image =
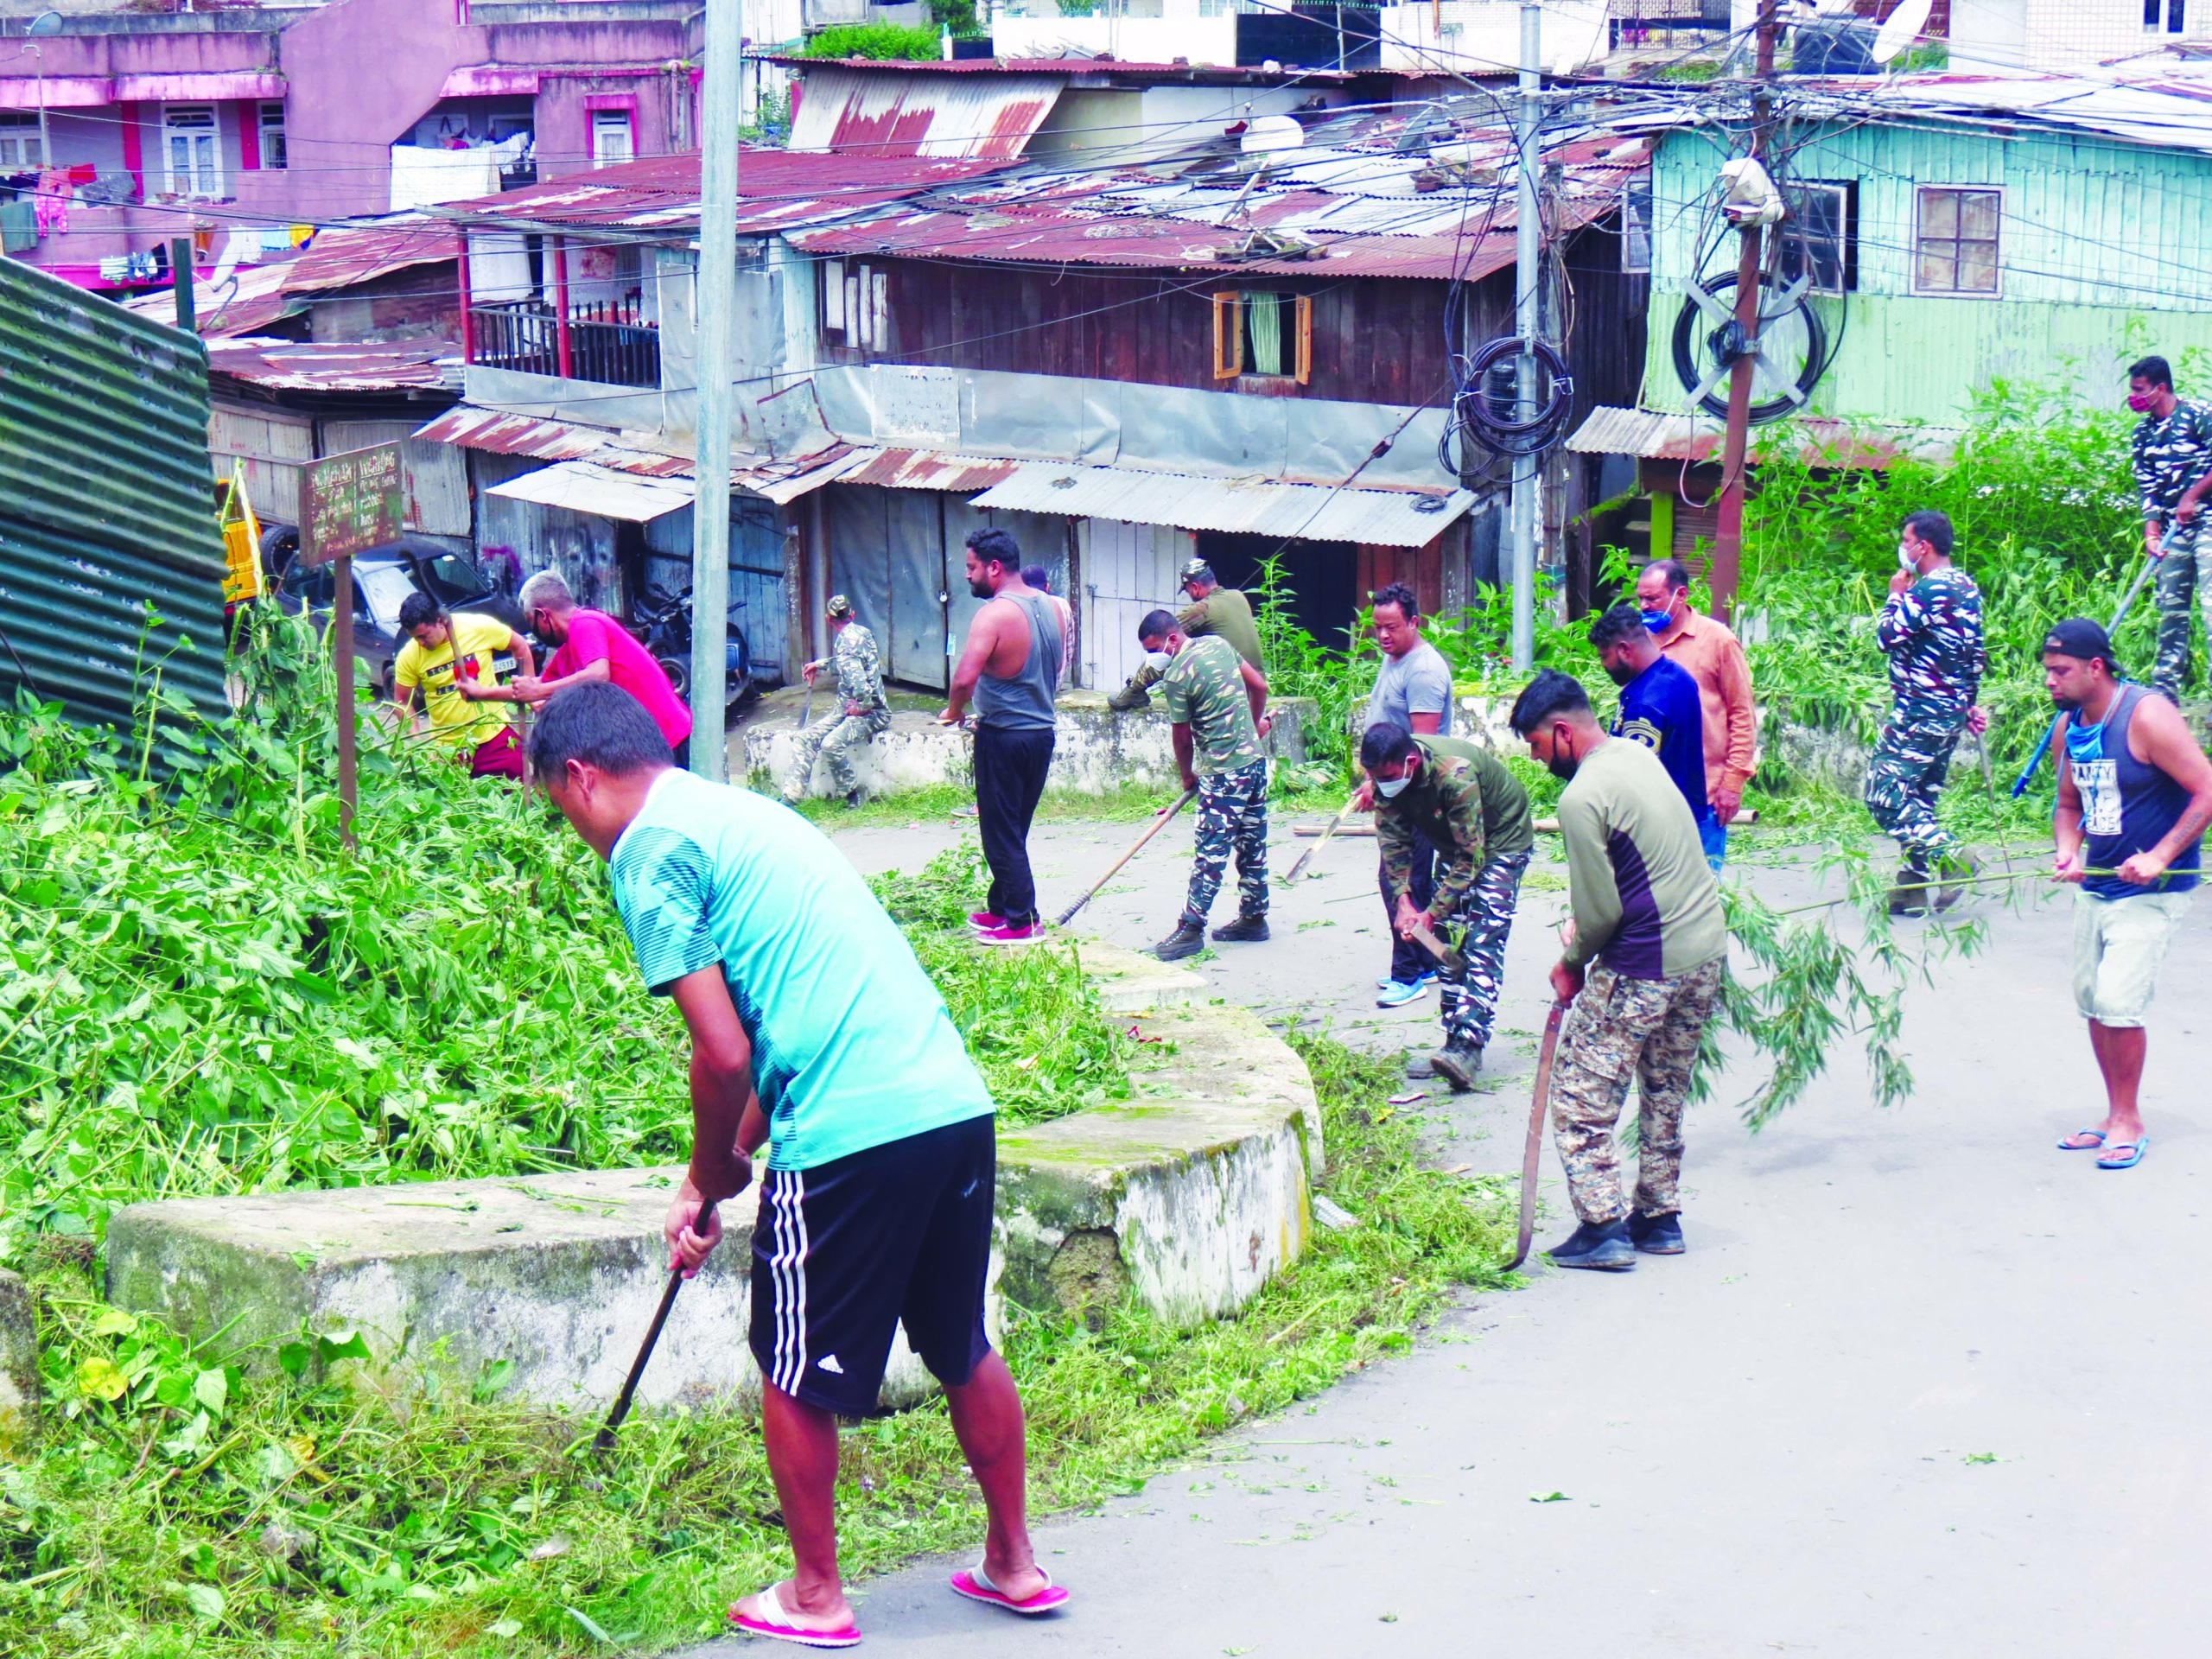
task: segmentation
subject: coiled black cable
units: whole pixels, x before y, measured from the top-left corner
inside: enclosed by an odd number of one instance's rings
[[[1522,457],[1541,454],[1557,444],[1575,400],[1573,377],[1562,353],[1548,342],[1538,339],[1527,346],[1548,379],[1548,396],[1536,412],[1525,418],[1500,415],[1486,386],[1492,368],[1522,353],[1524,344],[1519,336],[1507,335],[1491,340],[1466,361],[1453,403],[1456,426],[1478,444],[1497,454]]]

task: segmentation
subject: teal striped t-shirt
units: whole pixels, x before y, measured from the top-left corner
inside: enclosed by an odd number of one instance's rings
[[[807,1169],[888,1142],[994,1112],[995,1107],[938,992],[902,935],[855,870],[825,836],[784,804],[674,769],[658,779],[639,813],[615,844],[609,864],[616,903],[646,984],[658,995],[683,976],[719,963],[753,1049],[755,1087],[771,1127],[771,1167]]]

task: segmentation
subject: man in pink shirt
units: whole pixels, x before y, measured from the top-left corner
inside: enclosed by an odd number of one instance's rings
[[[632,695],[647,711],[674,753],[676,766],[688,770],[691,717],[659,664],[617,620],[600,611],[578,607],[563,577],[550,570],[538,573],[524,583],[517,599],[532,631],[557,647],[541,677],[516,677],[511,689],[532,704],[541,704],[567,685],[607,681]]]
[[[1705,846],[1709,863],[1718,871],[1725,856],[1726,828],[1733,820],[1755,766],[1757,715],[1751,678],[1744,648],[1724,622],[1695,612],[1688,603],[1689,573],[1682,563],[1672,559],[1657,559],[1646,565],[1636,582],[1637,601],[1647,628],[1655,635],[1662,653],[1688,671],[1699,686],[1707,795],[1713,816]]]

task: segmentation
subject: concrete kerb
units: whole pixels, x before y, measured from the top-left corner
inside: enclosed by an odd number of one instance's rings
[[[572,1173],[134,1205],[118,1212],[108,1228],[108,1300],[230,1350],[256,1344],[248,1364],[273,1367],[275,1345],[302,1332],[361,1334],[372,1357],[337,1363],[366,1387],[405,1389],[427,1369],[470,1377],[497,1360],[512,1362],[513,1393],[554,1407],[594,1410],[617,1392],[665,1282],[662,1220],[680,1167]],[[1133,1098],[1001,1137],[997,1243],[988,1322],[996,1335],[1006,1300],[1078,1313],[1127,1289],[1164,1319],[1187,1325],[1235,1312],[1303,1251],[1312,1237],[1311,1183],[1322,1166],[1321,1120],[1311,1079],[1294,1052],[1244,1009],[1192,1007],[1203,987],[1197,976],[1115,947],[1084,942],[1079,955],[1116,1018],[1129,1017],[1144,1046]],[[723,1209],[724,1245],[681,1295],[638,1395],[649,1407],[757,1396],[760,1383],[746,1338],[755,1192]],[[885,1404],[911,1403],[931,1385],[900,1339],[883,1390]]]
[[[34,1425],[40,1401],[40,1381],[35,1333],[30,1296],[23,1279],[13,1273],[0,1269],[0,1450],[16,1445]]]

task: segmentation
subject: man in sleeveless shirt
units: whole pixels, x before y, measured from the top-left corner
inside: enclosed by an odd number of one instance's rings
[[[1021,550],[1004,530],[982,528],[966,539],[966,572],[972,595],[988,601],[973,620],[940,721],[959,725],[972,696],[975,710],[973,765],[982,853],[993,875],[985,910],[969,918],[982,944],[1023,944],[1042,932],[1026,842],[1054,751],[1056,721],[1054,704],[1063,658],[1062,619],[1047,595],[1033,590],[1021,579]]]
[[[2108,634],[2094,620],[2078,618],[2059,622],[2047,635],[2043,646],[2046,687],[2062,715],[2054,747],[2060,761],[2054,825],[2056,880],[2076,884],[2073,974],[2075,993],[2107,1093],[2107,1116],[2057,1143],[2063,1150],[2096,1152],[2099,1169],[2130,1169],[2148,1149],[2138,1096],[2148,1045],[2144,1026],[2163,956],[2198,883],[2202,837],[2212,817],[2212,767],[2171,702],[2139,685],[2120,683]]]

